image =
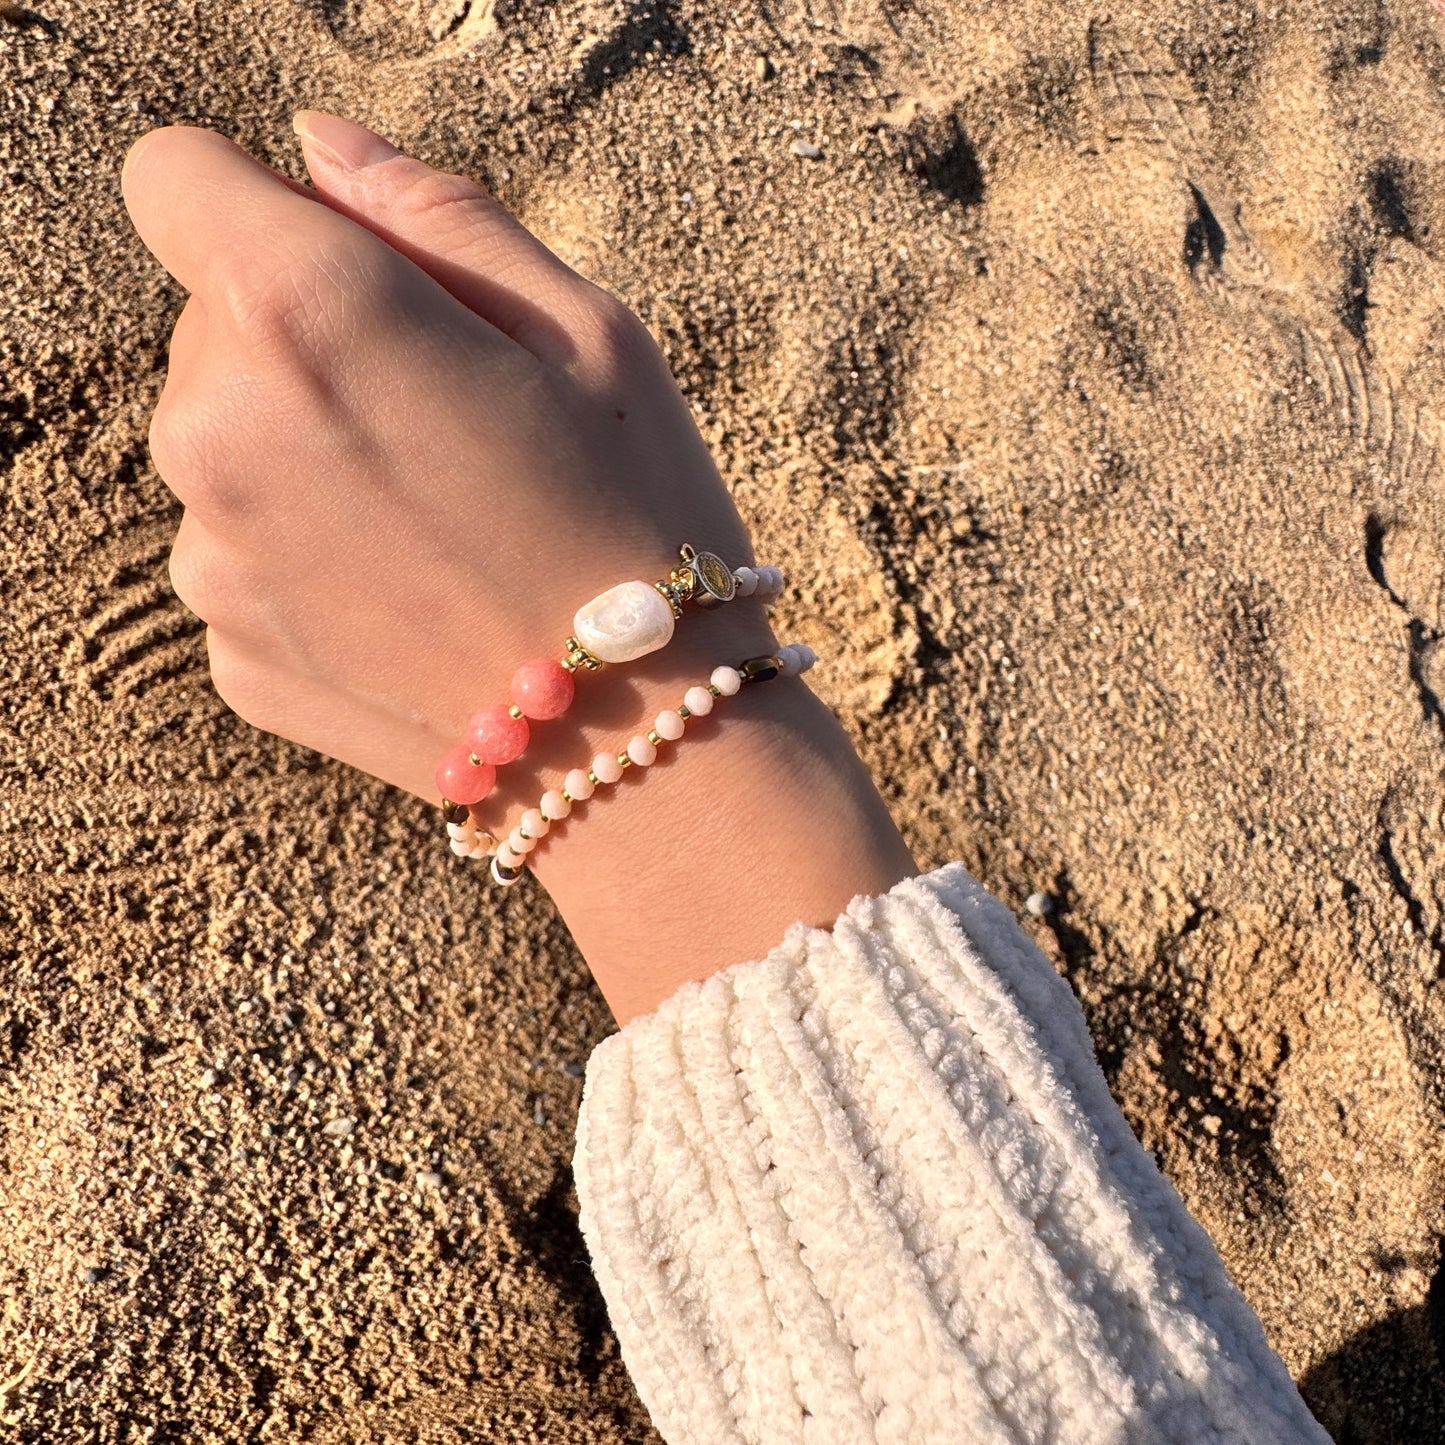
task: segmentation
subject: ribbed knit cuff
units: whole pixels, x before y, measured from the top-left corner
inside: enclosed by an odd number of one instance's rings
[[[1327,1442],[1206,1236],[1131,1132],[1107,1090],[1076,998],[1006,909],[956,863],[851,904],[830,932],[795,924],[769,956],[692,983],[600,1044],[589,1059],[573,1160],[584,1237],[629,1372],[668,1445],[902,1442]]]

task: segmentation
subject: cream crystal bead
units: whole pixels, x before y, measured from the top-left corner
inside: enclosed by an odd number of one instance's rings
[[[736,669],[730,666],[718,666],[711,675],[710,682],[724,696],[733,696],[741,689],[741,675]]]
[[[629,742],[626,749],[627,754],[637,766],[645,767],[651,765],[657,759],[657,747],[643,735],[637,734]]]
[[[541,809],[533,808],[524,812],[520,820],[520,827],[533,839],[538,839],[546,835],[550,829],[550,824],[542,815]]]
[[[708,714],[713,709],[714,699],[712,694],[706,687],[695,686],[687,690],[684,699],[684,703],[692,713],[701,716]]]
[[[793,645],[789,645],[780,649],[777,655],[782,664],[781,672],[784,677],[796,677],[802,670],[802,659],[799,649]]]
[[[742,597],[750,597],[758,590],[759,582],[758,573],[752,568],[744,566],[736,569],[735,576],[738,595]]]
[[[470,840],[476,836],[474,827],[469,824],[455,823],[447,823],[446,828],[449,835],[453,840],[465,839]]]
[[[466,856],[476,859],[483,859],[489,857],[492,851],[486,839],[479,837],[473,845]]]
[[[463,857],[470,856],[471,850],[473,845],[466,840],[454,837],[450,841],[450,847],[455,854]]]
[[[548,820],[555,821],[566,818],[570,813],[572,804],[562,794],[558,789],[545,792],[541,800],[541,811]]]
[[[504,878],[499,870],[503,867],[509,867],[515,869],[521,867],[520,859],[510,864],[503,864],[500,850],[497,855],[493,857],[490,867],[491,875],[497,884],[504,887],[509,886],[518,881],[518,877]]]
[[[499,847],[495,856],[495,863],[503,868],[514,869],[522,867],[525,861],[524,857],[510,846],[510,842],[503,842]]]
[[[572,769],[567,775],[564,781],[565,791],[576,801],[583,801],[589,798],[594,791],[595,785],[589,777],[586,769]]]
[[[802,672],[810,669],[816,664],[817,658],[815,651],[809,646],[805,644],[793,644],[802,655]]]
[[[685,729],[685,722],[675,710],[665,710],[659,714],[654,724],[654,729],[665,741],[676,741],[683,736]]]
[[[656,651],[669,641],[674,632],[674,616],[668,601],[650,584],[638,580],[617,585],[587,603],[575,615],[573,627],[575,635],[584,648],[603,663],[627,662]]]
[[[611,784],[619,781],[624,771],[615,754],[598,752],[592,762],[592,770],[601,783]]]
[[[514,853],[518,855],[524,855],[535,849],[537,841],[535,837],[523,837],[521,828],[517,827],[512,830],[506,841],[506,846]]]

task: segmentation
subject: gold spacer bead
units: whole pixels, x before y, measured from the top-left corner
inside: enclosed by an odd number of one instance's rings
[[[560,795],[565,802],[572,803],[576,801],[570,794],[567,789],[564,788],[560,790]]]
[[[659,745],[664,741],[654,728],[646,734],[647,740],[655,746]]]
[[[570,673],[575,671],[578,665],[570,656],[562,658],[560,665]]]
[[[473,752],[469,754],[469,759],[474,766],[481,766],[481,759]]]
[[[618,763],[624,770],[629,766],[631,766],[633,761],[627,752],[624,751],[618,754]]]
[[[590,782],[595,786],[599,786],[601,781],[592,769],[588,769],[587,776]]]
[[[715,698],[722,696],[720,688],[715,685],[710,683],[709,685],[709,690]]]
[[[517,829],[518,834],[522,839],[527,840],[531,837],[519,826]]]
[[[685,720],[689,719],[693,715],[691,709],[685,704],[678,707],[676,710],[679,717]]]
[[[514,704],[508,708],[508,712],[511,717],[515,719],[520,719],[524,716],[521,709],[518,705]]]

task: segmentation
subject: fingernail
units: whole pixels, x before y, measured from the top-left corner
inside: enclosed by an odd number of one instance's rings
[[[359,169],[400,154],[398,149],[376,133],[362,126],[330,114],[305,109],[294,112],[292,124],[296,134],[320,150],[325,158],[344,169]]]

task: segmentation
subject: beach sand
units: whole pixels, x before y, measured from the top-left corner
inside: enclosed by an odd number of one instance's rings
[[[300,179],[291,110],[329,108],[372,124],[435,165],[476,175],[572,264],[625,297],[662,342],[765,556],[798,579],[780,614],[824,659],[812,677],[867,755],[921,861],[960,859],[1014,909],[1081,998],[1119,1105],[1205,1227],[1319,1416],[1340,1442],[1442,1439],[1445,976],[1445,440],[1432,409],[1445,395],[1445,18],[1423,0],[1158,5],[1093,13],[1039,0],[783,0],[739,8],[693,0],[298,0],[107,5],[35,0],[0,7],[0,1048],[0,1427],[7,1442],[651,1441],[578,1235],[570,1163],[583,1064],[614,1023],[552,910],[532,888],[498,895],[441,844],[433,808],[235,718],[210,688],[201,624],[171,594],[165,566],[180,507],[151,467],[145,440],[182,294],[143,248],[122,211],[117,174],[129,143],[160,123],[211,125]]]

